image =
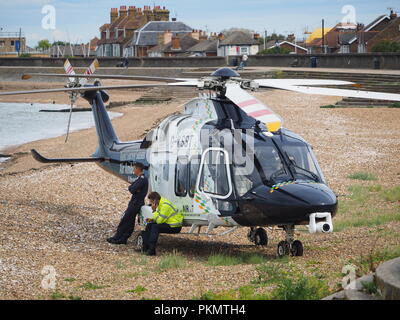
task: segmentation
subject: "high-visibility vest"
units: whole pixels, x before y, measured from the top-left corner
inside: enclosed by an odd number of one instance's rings
[[[183,218],[183,214],[168,200],[162,197],[161,197],[157,210],[155,211],[153,216],[153,220],[158,224],[166,223],[172,227],[180,227],[182,226]]]

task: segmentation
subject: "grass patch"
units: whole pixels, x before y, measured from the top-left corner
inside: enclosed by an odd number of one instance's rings
[[[350,193],[347,197],[339,202],[339,209],[338,214],[335,220],[335,231],[339,232],[351,227],[374,227],[386,224],[392,222],[400,221],[400,206],[392,203],[400,201],[400,187],[396,187],[384,190],[382,186],[378,185],[369,186],[355,185],[348,189]]]
[[[141,294],[145,292],[146,291],[148,290],[144,287],[139,285],[137,286],[136,287],[136,288],[132,290],[127,290],[126,293],[130,293]]]
[[[369,181],[373,181],[377,180],[376,176],[370,173],[364,172],[359,172],[352,174],[348,175],[348,178],[351,179],[358,180]]]
[[[53,300],[82,300],[82,298],[77,296],[71,296],[73,295],[67,296],[57,291],[55,292],[53,292],[50,297]]]
[[[187,261],[185,257],[184,257],[175,250],[174,250],[172,254],[169,254],[162,257],[159,263],[158,267],[160,271],[162,271],[172,269],[181,269],[186,267],[187,265]]]
[[[265,262],[266,260],[264,256],[260,254],[255,254],[247,253],[241,254],[236,256],[218,253],[219,254],[213,254],[208,257],[207,261],[207,265],[214,266],[227,266],[243,264],[260,264]]]
[[[87,282],[85,283],[81,286],[79,287],[84,289],[87,290],[96,290],[105,288],[108,286],[98,285],[94,284],[90,282]]]
[[[74,278],[65,278],[64,281],[67,282],[73,282],[77,280]]]
[[[257,267],[258,277],[252,281],[249,285],[243,286],[236,289],[218,292],[208,291],[204,293],[199,297],[193,299],[200,300],[317,300],[329,295],[330,291],[326,282],[314,276],[307,277],[301,271],[297,269],[296,265],[282,263],[268,262]]]
[[[396,202],[400,201],[400,186],[397,186],[391,189],[383,190],[382,193],[383,196],[386,201],[395,202]]]
[[[378,289],[376,284],[374,280],[373,282],[362,282],[363,291],[364,291],[368,294],[373,295],[377,295],[378,293]]]
[[[148,264],[149,260],[150,259],[146,256],[142,256],[138,258],[133,258],[131,261],[132,264],[135,265],[144,266]]]
[[[290,278],[284,278],[280,284],[271,292],[270,297],[273,300],[319,300],[329,295],[330,291],[326,283],[321,280],[314,277],[306,277],[303,275],[296,279]]]
[[[121,263],[123,262],[118,261],[117,263],[116,261],[116,268],[119,269],[125,269],[126,268],[125,264]]]
[[[372,252],[369,255],[361,256],[357,259],[349,261],[357,267],[358,276],[362,276],[371,272],[375,272],[378,265],[386,261],[394,259],[400,257],[400,245],[395,247],[389,248],[383,250]]]

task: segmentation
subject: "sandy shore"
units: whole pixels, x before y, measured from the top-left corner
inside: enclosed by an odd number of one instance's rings
[[[265,248],[256,248],[246,240],[246,229],[222,238],[193,238],[183,235],[174,237],[162,236],[159,250],[160,256],[144,260],[128,246],[115,247],[107,244],[105,238],[111,235],[129,198],[125,183],[101,170],[95,164],[61,165],[42,165],[33,160],[29,153],[34,147],[48,157],[86,157],[96,150],[95,128],[72,133],[68,143],[61,137],[29,143],[10,150],[15,157],[0,173],[0,276],[0,299],[49,299],[55,291],[85,299],[135,299],[146,298],[188,299],[210,290],[223,290],[234,289],[247,284],[256,276],[256,265],[247,265],[210,267],[205,262],[210,253],[220,251],[233,254],[243,252],[260,253],[270,260],[275,259],[276,243],[284,238],[281,231],[269,233],[271,245]],[[254,94],[284,118],[284,126],[301,135],[312,144],[329,184],[337,194],[346,194],[348,187],[356,183],[347,177],[350,173],[362,171],[378,176],[378,181],[365,184],[378,183],[385,187],[400,185],[400,109],[320,109],[321,105],[334,104],[339,98],[313,96],[277,91],[267,91]],[[372,245],[381,248],[400,244],[398,233],[399,223],[392,222],[382,226],[386,236],[379,239],[371,235],[373,228],[351,228],[339,233],[313,236],[304,233],[298,236],[306,245],[305,256],[292,260],[309,273],[309,261],[318,261],[319,271],[327,275],[329,284],[333,289],[340,280],[340,271],[349,260],[369,252]],[[121,140],[136,140],[158,120],[181,109],[181,100],[166,104],[139,106],[128,106],[112,109],[125,115],[121,118],[113,119],[113,123]],[[187,260],[187,267],[181,271],[181,282],[170,282],[169,271],[161,272],[156,268],[163,255],[170,253],[176,248]],[[38,97],[28,96],[2,98],[0,101],[58,103],[68,103],[63,96],[42,95]],[[57,273],[57,290],[45,290],[41,288],[43,266],[54,266]],[[140,92],[128,91],[111,92],[112,101],[132,101],[141,96]],[[45,84],[13,83],[0,83],[1,88],[11,90],[49,87]],[[143,294],[127,292],[139,285],[144,286],[146,290]],[[99,285],[98,290],[87,290],[84,285],[88,282]],[[80,99],[78,106],[86,107],[87,103]]]

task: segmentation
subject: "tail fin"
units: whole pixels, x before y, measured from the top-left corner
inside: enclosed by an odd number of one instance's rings
[[[99,146],[97,151],[94,157],[105,157],[109,154],[110,150],[115,143],[119,143],[119,139],[114,129],[109,116],[105,107],[104,102],[107,102],[109,100],[109,96],[103,91],[86,91],[83,96],[91,105],[97,132]]]

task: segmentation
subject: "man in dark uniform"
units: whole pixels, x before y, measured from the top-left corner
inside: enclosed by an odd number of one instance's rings
[[[134,230],[136,217],[144,203],[144,200],[147,194],[148,190],[148,179],[144,175],[144,165],[141,163],[134,163],[133,174],[137,176],[137,179],[130,185],[129,190],[132,196],[127,209],[124,214],[118,226],[116,233],[113,237],[107,239],[108,242],[112,244],[126,244],[128,239],[132,234]]]

